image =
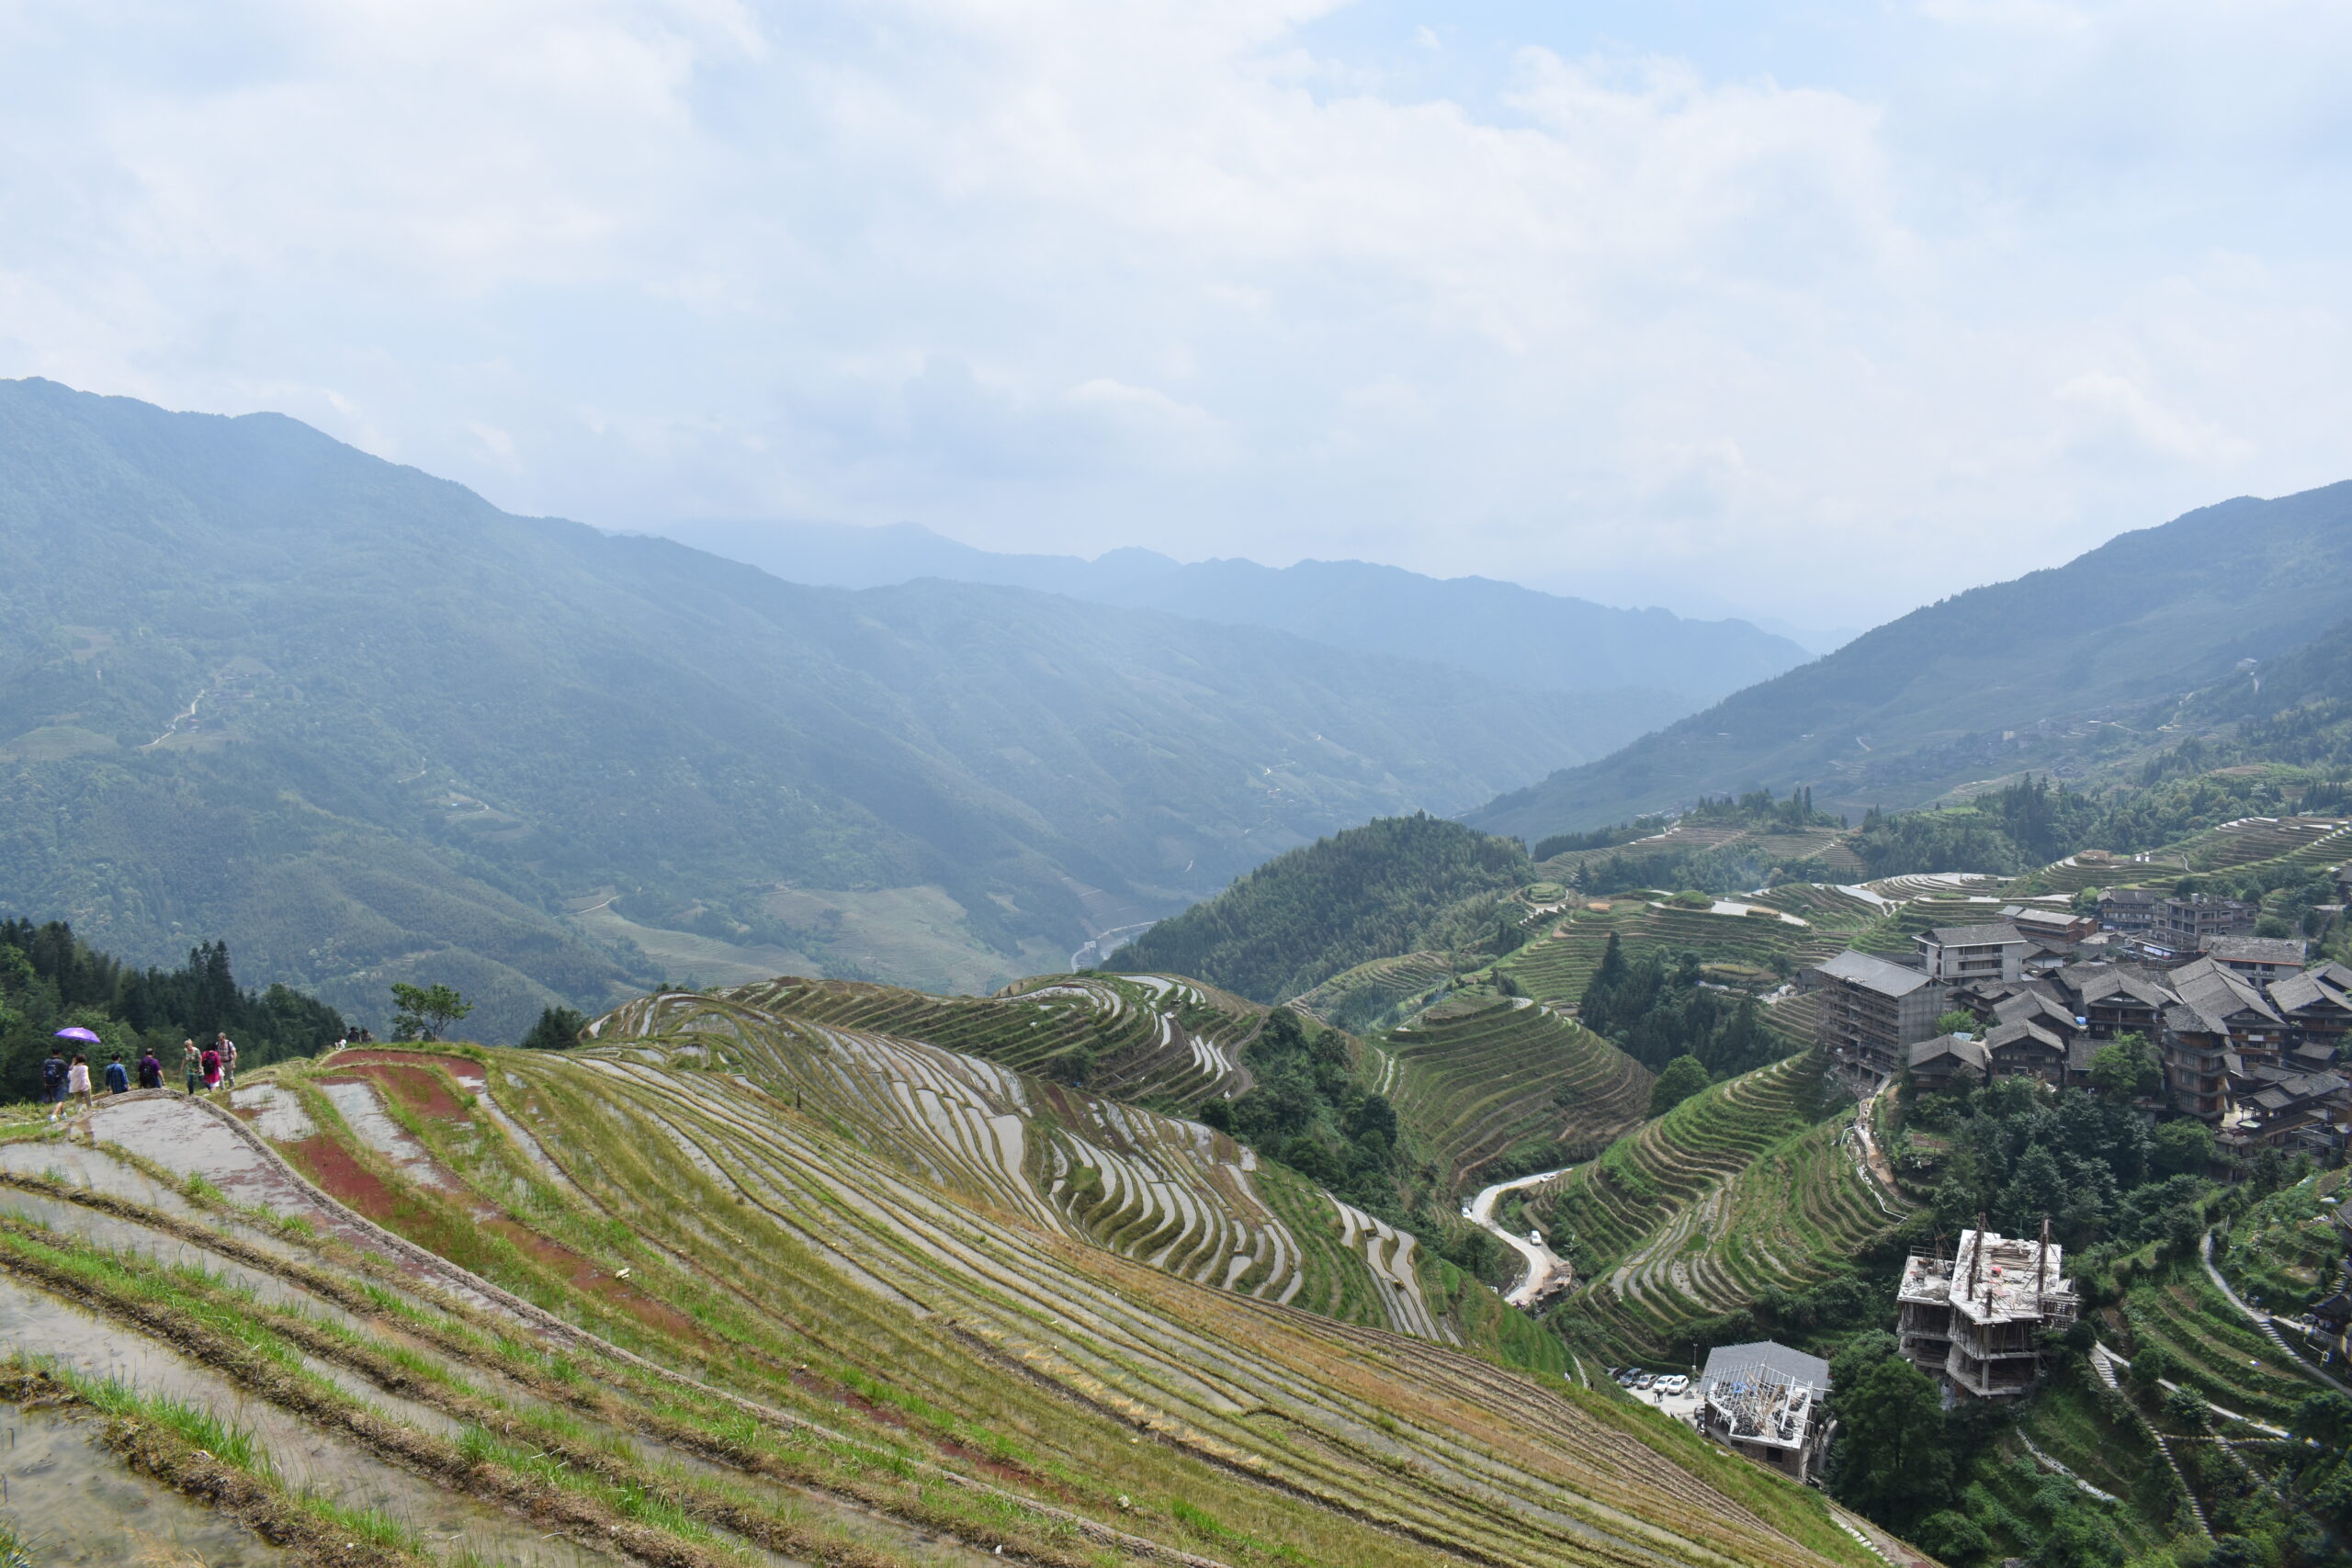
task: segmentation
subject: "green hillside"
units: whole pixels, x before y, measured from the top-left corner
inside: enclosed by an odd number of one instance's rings
[[[1398,955],[1433,945],[1471,944],[1492,939],[1495,917],[1478,898],[1519,887],[1532,878],[1523,846],[1425,815],[1376,820],[1283,855],[1242,877],[1215,897],[1156,926],[1117,953],[1118,967],[1195,975],[1247,998],[1270,1003],[1286,999],[1372,959]]]
[[[2145,750],[2183,694],[2224,680],[2242,659],[2270,660],[2319,637],[2340,622],[2352,597],[2352,481],[2275,500],[2235,499],[2119,537],[2062,567],[1958,594],[1875,629],[1821,660],[1754,685],[1613,755],[1500,796],[1465,818],[1476,827],[1530,839],[1623,820],[1709,794],[1808,785],[1828,811],[1921,805],[1957,785],[2038,766],[2075,770]]]
[[[1427,1010],[1381,1041],[1382,1081],[1403,1125],[1417,1134],[1438,1165],[1448,1195],[1499,1178],[1587,1158],[1646,1115],[1653,1075],[1606,1041],[1527,998],[1487,1002],[1467,998]]]
[[[234,1115],[173,1095],[107,1102],[75,1142],[20,1128],[0,1148],[0,1274],[38,1335],[0,1373],[18,1445],[4,1510],[42,1529],[46,1549],[104,1561],[131,1509],[156,1559],[389,1568],[617,1563],[699,1568],[741,1563],[1316,1565],[1688,1563],[1724,1568],[1874,1563],[1823,1501],[1555,1371],[1531,1378],[1456,1338],[1476,1314],[1438,1310],[1412,1237],[1249,1161],[1198,1124],[1165,1120],[896,1035],[776,1017],[744,998],[669,993],[599,1020],[593,1044],[571,1052],[363,1051],[266,1070],[237,1091]]]
[[[669,542],[505,514],[459,487],[368,457],[284,417],[198,417],[26,380],[0,384],[0,911],[55,916],[139,964],[177,961],[195,931],[226,938],[249,975],[301,985],[371,1023],[390,979],[446,980],[479,998],[486,1033],[512,1039],[553,1000],[594,1009],[664,976],[714,984],[797,971],[978,992],[1059,964],[1091,935],[1173,910],[1279,852],[1384,813],[1459,809],[1579,753],[1580,697],[1508,689],[1464,673],[1343,651],[1267,630],[1198,623],[1005,588],[928,582],[862,592],[799,587]]]

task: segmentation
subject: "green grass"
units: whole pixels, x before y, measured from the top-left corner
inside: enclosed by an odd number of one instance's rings
[[[380,1508],[355,1508],[316,1493],[307,1493],[296,1499],[300,1508],[345,1533],[354,1540],[376,1547],[422,1557],[428,1553],[425,1540],[418,1530]]]

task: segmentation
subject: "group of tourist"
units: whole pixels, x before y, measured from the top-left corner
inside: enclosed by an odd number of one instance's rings
[[[51,1122],[60,1120],[76,1101],[84,1111],[94,1107],[96,1095],[88,1056],[78,1053],[68,1059],[61,1047],[54,1047],[42,1066],[43,1099],[51,1105]],[[219,1032],[212,1043],[200,1048],[191,1038],[183,1042],[182,1053],[187,1091],[189,1095],[234,1087],[238,1049],[224,1032]],[[162,1089],[164,1085],[164,1067],[152,1046],[137,1061],[135,1068],[139,1089]],[[126,1067],[120,1052],[116,1052],[102,1073],[107,1094],[130,1093],[133,1069]]]

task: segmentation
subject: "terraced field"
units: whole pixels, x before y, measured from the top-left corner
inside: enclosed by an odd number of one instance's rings
[[[1564,1308],[1581,1341],[1626,1357],[1657,1355],[1690,1323],[1736,1309],[1771,1287],[1798,1288],[1830,1275],[1900,1221],[1904,1207],[1868,1176],[1851,1137],[1852,1110],[1817,1120],[1824,1089],[1820,1060],[1809,1052],[1713,1088],[1615,1143],[1602,1156],[1534,1190],[1525,1211],[1559,1247],[1570,1243],[1586,1283]]]
[[[1653,1075],[1613,1045],[1546,1008],[1524,998],[1445,1004],[1386,1036],[1382,1047],[1393,1063],[1388,1091],[1402,1123],[1416,1133],[1438,1163],[1450,1193],[1492,1179],[1498,1166],[1537,1170],[1589,1157],[1646,1116]]]
[[[2207,872],[2277,861],[2302,863],[2334,863],[2352,851],[2352,828],[2343,818],[2252,818],[2224,824],[2167,847],[2158,854],[2190,871]]]
[[[912,1039],[775,1016],[742,998],[692,994],[632,1004],[596,1024],[594,1039],[652,1037],[661,1046],[615,1046],[576,1058],[615,1081],[616,1097],[628,1099],[681,1053],[744,1077],[764,1093],[820,1112],[871,1151],[965,1201],[1017,1215],[1038,1228],[1095,1244],[1199,1282],[1285,1303],[1297,1296],[1318,1267],[1351,1278],[1313,1282],[1324,1298],[1367,1303],[1363,1320],[1412,1333],[1430,1325],[1408,1269],[1393,1269],[1394,1240],[1361,1235],[1339,1211],[1317,1215],[1310,1229],[1342,1229],[1350,1238],[1336,1249],[1313,1248],[1259,1196],[1254,1154],[1199,1123],[1161,1116]],[[729,1093],[705,1073],[663,1088],[666,1095],[692,1094],[704,1111],[748,1137],[744,1115],[729,1109]]]
[[[2274,863],[2303,866],[2332,865],[2352,857],[2352,824],[2338,817],[2251,818],[2212,828],[2177,843],[2142,854],[2087,863],[2070,856],[2014,883],[2015,888],[2063,893],[2110,886],[2168,886],[2185,873],[2240,869]]]
[[[1447,981],[1453,971],[1445,953],[1419,951],[1396,957],[1374,960],[1342,972],[1285,1004],[1326,1025],[1359,1032],[1396,1008]]]
[[[2179,1369],[2170,1376],[2199,1390],[2211,1403],[2283,1427],[2301,1400],[2319,1387],[2279,1348],[2223,1299],[2193,1257],[2179,1260],[2156,1280],[2138,1284],[2127,1292],[2122,1307],[2134,1355],[2142,1346],[2161,1345]]]
[[[123,1561],[123,1518],[149,1532],[141,1550],[233,1565],[939,1563],[1701,1564],[1870,1564],[1819,1499],[1557,1376],[1537,1382],[1438,1342],[1300,1309],[1310,1293],[1349,1316],[1411,1317],[1413,1247],[1295,1180],[1263,1185],[1207,1134],[910,1041],[765,1013],[741,1000],[677,994],[624,1009],[579,1052],[362,1052],[267,1070],[237,1092],[238,1117],[164,1090],[108,1100],[67,1138],[33,1123],[0,1145],[0,1310],[22,1349],[0,1374],[24,1438],[66,1457],[14,1493],[89,1561]],[[1277,1260],[1271,1237],[1286,1232],[1315,1257]],[[91,1521],[99,1487],[125,1506]]]
[[[1821,878],[1859,876],[1864,868],[1845,841],[1845,831],[1831,827],[1792,830],[1716,821],[1686,820],[1651,837],[1611,848],[1566,852],[1540,863],[1537,870],[1547,877],[1568,880],[1584,865],[1608,862],[1613,855],[1633,859],[1664,851],[1697,851],[1738,846],[1792,874],[1800,867]]]
[[[1211,1097],[1233,1097],[1250,1087],[1240,1054],[1263,1022],[1266,1009],[1199,983],[1168,976],[1086,975],[1026,979],[991,998],[943,997],[849,981],[782,979],[740,987],[726,994],[767,1012],[848,1028],[900,1035],[995,1061],[1022,1072],[1089,1088],[1114,1097],[1192,1109]]]

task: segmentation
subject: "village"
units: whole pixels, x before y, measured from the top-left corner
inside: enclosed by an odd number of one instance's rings
[[[2352,1083],[2339,1056],[2352,1019],[2352,966],[2313,958],[2303,940],[2254,935],[2259,907],[2243,900],[2117,886],[2075,899],[2026,899],[1998,907],[1996,919],[1920,931],[1911,953],[1894,959],[1849,949],[1800,972],[1793,989],[1815,998],[1815,1040],[1846,1088],[1864,1101],[1898,1087],[1912,1097],[1958,1092],[2003,1079],[2027,1078],[2054,1089],[2092,1087],[2097,1054],[2120,1043],[2146,1064],[2131,1101],[2146,1119],[2191,1119],[2212,1133],[2216,1169],[2240,1170],[2267,1151],[2340,1165],[2352,1132]],[[1979,1222],[1947,1245],[1907,1257],[1897,1283],[1893,1323],[1902,1358],[1935,1381],[1945,1404],[2015,1401],[2045,1375],[2052,1337],[2074,1325],[2084,1307],[2046,1217],[2033,1235],[2009,1237]],[[1770,1340],[1715,1347],[1694,1377],[1624,1369],[1617,1379],[1628,1391],[1746,1458],[1801,1482],[1816,1480],[1836,1429],[1827,1360]],[[2352,1304],[2341,1289],[2315,1309],[2313,1328],[2340,1340]],[[2352,894],[2352,865],[2338,870],[2339,890]]]
[[[2174,1111],[2210,1126],[2223,1155],[2251,1158],[2264,1150],[2307,1151],[2330,1164],[2344,1151],[2352,1117],[2352,1079],[2337,1069],[2343,1040],[2352,1022],[2352,968],[2332,962],[2312,963],[2302,939],[2254,936],[2257,907],[2237,900],[2121,886],[2098,894],[2096,914],[2031,901],[2001,907],[1997,920],[1922,931],[1913,953],[1896,960],[1848,950],[1802,972],[1796,986],[1818,997],[1817,1041],[1852,1089],[1865,1094],[1905,1076],[1921,1091],[2024,1075],[2058,1089],[2086,1084],[2098,1048],[2135,1038],[2156,1050],[2162,1083],[2142,1100],[2147,1111]],[[1969,1030],[1942,1029],[1955,1012],[1975,1021]]]

